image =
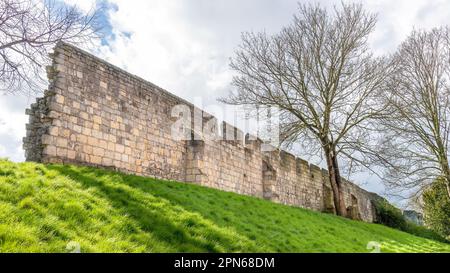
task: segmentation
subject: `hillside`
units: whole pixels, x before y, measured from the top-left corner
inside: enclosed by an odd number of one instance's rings
[[[366,247],[369,241],[381,242],[381,252],[450,252],[450,245],[418,237],[379,225],[353,221],[334,216],[277,204],[254,198],[183,183],[163,181],[85,167],[11,162],[0,159],[0,252],[66,252],[75,242],[79,244],[82,252],[370,252]]]

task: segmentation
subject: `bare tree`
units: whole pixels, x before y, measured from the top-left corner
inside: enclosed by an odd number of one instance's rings
[[[346,216],[346,207],[343,199],[341,175],[339,164],[344,160],[350,160],[354,165],[363,163],[360,151],[361,145],[371,137],[367,130],[370,126],[369,120],[377,116],[380,111],[375,99],[377,91],[382,84],[385,74],[386,65],[384,60],[373,57],[367,45],[367,40],[376,23],[376,16],[365,12],[362,6],[357,4],[343,4],[339,7],[335,7],[331,13],[319,5],[299,5],[299,10],[291,25],[282,29],[280,33],[273,35],[262,33],[243,33],[242,43],[230,65],[238,74],[232,81],[237,90],[222,101],[232,104],[252,104],[278,107],[282,113],[280,132],[284,145],[301,144],[304,150],[313,153],[320,151],[326,159],[337,214]]]
[[[76,6],[68,6],[56,1],[24,0],[0,0],[0,91],[12,93],[19,91],[23,92],[40,91],[45,81],[42,76],[45,65],[49,63],[48,54],[58,41],[64,41],[77,44],[86,42],[96,38],[99,31],[98,13],[94,10],[87,15],[80,12]]]
[[[385,103],[386,114],[381,121],[379,128],[383,135],[380,152],[381,162],[387,169],[384,179],[393,190],[397,189],[401,192],[407,191],[408,195],[417,195],[439,176],[445,178],[448,194],[450,199],[450,171],[448,157],[448,152],[450,123],[450,31],[448,26],[427,31],[414,31],[401,45],[393,57],[395,68],[389,80],[386,94],[380,97]]]

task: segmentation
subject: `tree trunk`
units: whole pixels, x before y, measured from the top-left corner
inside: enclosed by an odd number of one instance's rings
[[[444,182],[447,190],[447,194],[450,201],[450,172],[448,167],[444,170],[445,176],[445,180]]]
[[[340,173],[336,155],[335,151],[332,149],[325,149],[325,155],[327,159],[327,163],[330,183],[331,184],[331,188],[333,192],[333,200],[337,215],[345,217],[347,213],[346,212],[346,208],[342,191],[342,185]]]
[[[448,177],[446,183],[447,192],[449,200],[450,200],[450,177]]]
[[[445,177],[445,181],[444,181],[447,191],[448,198],[450,199],[450,169],[448,164],[448,160],[446,156],[445,156],[441,162],[441,166]]]

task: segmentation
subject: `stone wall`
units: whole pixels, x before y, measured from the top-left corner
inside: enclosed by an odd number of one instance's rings
[[[170,129],[171,120],[170,111],[173,106],[180,103],[180,99],[157,87],[110,65],[94,57],[68,45],[60,45],[54,52],[54,64],[49,70],[50,88],[39,102],[31,106],[27,137],[24,141],[27,159],[46,162],[77,163],[115,168],[126,172],[172,179],[183,180],[185,176],[184,166],[186,150],[184,143],[172,140]],[[33,128],[43,128],[36,135]]]
[[[53,56],[53,65],[47,70],[50,82],[49,89],[26,111],[30,118],[24,143],[27,160],[50,163],[71,163],[111,168],[127,173],[189,182],[219,189],[258,197],[289,205],[330,212],[334,211],[332,196],[327,171],[283,151],[262,152],[260,140],[252,140],[236,128],[225,123],[215,125],[222,133],[222,139],[212,139],[208,133],[188,132],[196,137],[192,140],[175,140],[171,134],[172,124],[178,119],[171,112],[175,105],[185,104],[192,113],[192,122],[196,117],[195,113],[200,113],[200,118],[207,122],[215,118],[182,99],[144,80],[118,68],[75,47],[61,43],[55,49]],[[344,185],[345,201],[351,215],[366,221],[374,221],[372,200],[379,198],[376,194],[370,193],[345,180]],[[235,136],[234,140],[225,140],[227,135]]]
[[[260,144],[247,142],[245,146],[243,141],[211,140],[196,140],[190,141],[187,145],[187,169],[185,182],[195,182],[202,185],[228,191],[260,197],[263,197],[262,168],[262,154]]]

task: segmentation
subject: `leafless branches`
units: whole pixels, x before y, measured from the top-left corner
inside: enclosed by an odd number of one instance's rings
[[[242,37],[242,44],[230,66],[239,73],[232,82],[238,90],[223,101],[234,104],[253,104],[279,107],[283,113],[281,130],[284,143],[301,143],[312,151],[321,150],[327,160],[334,196],[340,198],[340,175],[338,161],[347,158],[357,165],[364,159],[359,157],[359,149],[370,136],[367,130],[371,125],[367,122],[378,115],[381,109],[377,100],[377,93],[385,78],[387,65],[384,59],[375,59],[367,47],[367,37],[375,28],[376,17],[365,12],[361,5],[350,5],[342,4],[341,8],[335,7],[332,13],[317,5],[300,5],[298,14],[291,25],[285,28],[278,34],[270,36],[265,33],[245,33]],[[339,214],[345,215],[345,208],[338,199],[334,201]]]
[[[94,10],[87,15],[82,14],[75,6],[67,6],[55,1],[23,0],[0,0],[0,91],[12,93],[19,92],[39,92],[46,81],[42,78],[44,67],[48,62],[48,54],[53,46],[60,41],[65,41],[77,44],[84,43],[96,38],[99,30],[98,13]]]
[[[394,189],[407,190],[411,194],[418,194],[439,176],[445,177],[447,184],[448,193],[450,198],[450,173],[448,159],[448,153],[450,121],[450,32],[448,26],[427,31],[414,31],[399,48],[393,59],[395,69],[387,82],[387,92],[379,98],[384,102],[386,114],[381,121],[379,129],[383,136],[380,153],[382,166],[387,167],[385,182]]]

